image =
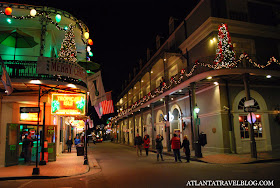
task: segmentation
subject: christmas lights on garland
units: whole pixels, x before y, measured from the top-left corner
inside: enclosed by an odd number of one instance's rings
[[[47,11],[41,11],[37,13],[38,12],[34,9],[31,10],[29,15],[23,16],[17,16],[11,15],[12,11],[13,10],[9,7],[7,7],[4,11],[0,10],[0,14],[7,16],[9,18],[11,18],[19,20],[23,20],[32,19],[36,17],[34,16],[41,16],[39,17],[45,16],[45,17],[49,23],[54,24],[58,30],[66,31],[68,30],[64,27],[62,27],[58,24],[59,20],[53,21],[51,17],[50,16]],[[84,31],[85,29],[87,33],[88,31],[88,29],[84,28],[82,23],[71,18],[71,17],[69,18],[76,22],[76,26],[73,27],[77,27],[80,29],[81,37],[82,40],[84,44],[86,44],[88,43],[88,39],[85,39],[84,36]]]
[[[160,87],[156,88],[153,93],[151,92],[150,92],[141,99],[136,102],[131,106],[123,111],[119,112],[117,116],[113,117],[111,121],[115,121],[118,118],[124,116],[128,113],[152,99],[158,96],[163,93],[174,85],[176,86],[177,85],[181,83],[184,78],[188,78],[192,76],[197,67],[206,67],[212,69],[217,70],[221,68],[221,66],[216,64],[216,65],[196,61],[189,73],[186,73],[186,70],[184,69],[181,70],[177,80],[176,76],[170,77],[170,81],[168,86],[165,82],[162,87]],[[258,68],[262,68],[262,69],[272,64],[273,63],[275,63],[280,66],[279,62],[275,57],[271,57],[267,63],[268,64],[264,65],[258,64],[251,59],[246,53],[242,53],[244,54],[241,54],[238,60],[233,62],[230,64],[224,65],[224,68],[229,69],[236,67],[240,63],[241,63],[243,59],[245,59],[254,66]]]

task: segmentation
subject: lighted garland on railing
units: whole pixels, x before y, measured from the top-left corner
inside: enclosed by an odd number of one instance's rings
[[[63,27],[62,27],[57,23],[61,21],[59,20],[53,21],[51,17],[49,15],[47,11],[41,11],[37,13],[38,12],[34,9],[31,10],[29,15],[23,16],[17,16],[11,15],[12,11],[13,10],[9,7],[8,6],[5,10],[5,11],[0,10],[0,14],[4,15],[11,18],[19,20],[23,20],[32,19],[36,17],[37,16],[45,16],[48,22],[56,26],[57,29],[63,31],[67,31],[67,28]],[[87,33],[88,31],[88,29],[83,27],[81,22],[78,21],[71,19],[76,22],[76,25],[74,27],[78,26],[80,30],[81,38],[84,44],[87,44],[87,39],[84,39],[84,31],[85,29]]]
[[[171,77],[170,80],[169,85],[168,85],[164,82],[161,87],[156,88],[153,93],[150,92],[141,99],[136,102],[131,106],[129,108],[122,111],[118,113],[118,115],[112,118],[111,121],[115,121],[117,118],[125,115],[133,110],[138,107],[143,105],[146,102],[154,98],[160,94],[164,93],[164,91],[170,89],[173,85],[177,85],[181,83],[184,78],[188,78],[191,77],[198,66],[203,67],[205,67],[216,70],[221,69],[221,67],[220,66],[202,62],[196,61],[192,68],[191,68],[189,73],[186,73],[186,70],[184,69],[181,70],[177,81],[175,76]],[[250,63],[254,65],[255,67],[264,69],[265,68],[272,64],[273,62],[280,66],[279,62],[275,57],[271,57],[269,61],[268,60],[266,65],[262,65],[255,62],[245,53],[244,53],[242,54],[241,54],[238,60],[227,65],[228,66],[223,66],[223,68],[229,69],[237,67],[237,64],[243,62],[241,61],[245,58]]]

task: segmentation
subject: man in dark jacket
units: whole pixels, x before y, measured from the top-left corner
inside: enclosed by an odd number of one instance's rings
[[[140,155],[142,156],[142,148],[143,140],[141,136],[140,137],[138,133],[134,140],[134,144],[136,148],[137,156],[139,156],[138,151],[140,151]]]
[[[71,148],[73,144],[73,142],[71,138],[71,136],[69,136],[69,138],[66,143],[68,148],[68,154],[70,152],[71,154]]]

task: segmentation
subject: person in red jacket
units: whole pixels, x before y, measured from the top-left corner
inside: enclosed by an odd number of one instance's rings
[[[143,140],[144,142],[144,147],[146,151],[146,156],[148,156],[149,149],[150,145],[150,142],[149,135],[145,135]]]
[[[180,151],[181,145],[180,138],[176,135],[178,134],[174,134],[172,139],[171,140],[171,147],[173,150],[174,155],[175,159],[175,162],[177,162],[177,157],[179,161],[182,162],[181,160]]]

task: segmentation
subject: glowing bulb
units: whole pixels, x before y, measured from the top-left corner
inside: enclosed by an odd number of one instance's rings
[[[219,85],[219,83],[218,82],[214,82],[215,85]]]
[[[94,54],[90,51],[88,52],[90,57],[94,56],[92,55]]]
[[[89,46],[87,46],[87,52],[90,52],[91,51],[91,47]]]
[[[9,7],[8,6],[5,10],[5,14],[7,15],[11,15],[12,11],[13,10]]]
[[[61,20],[61,15],[57,14],[55,18],[57,23],[59,23]]]
[[[30,15],[33,17],[35,17],[37,13],[35,9],[33,9],[30,11]]]
[[[13,21],[9,18],[7,18],[6,20],[10,25],[12,22]]]
[[[90,33],[86,32],[84,34],[85,39],[88,39],[89,38],[89,34]]]
[[[209,79],[208,80],[212,79],[212,76],[210,76],[205,79]]]
[[[267,75],[266,78],[271,78],[272,76],[271,75]]]

